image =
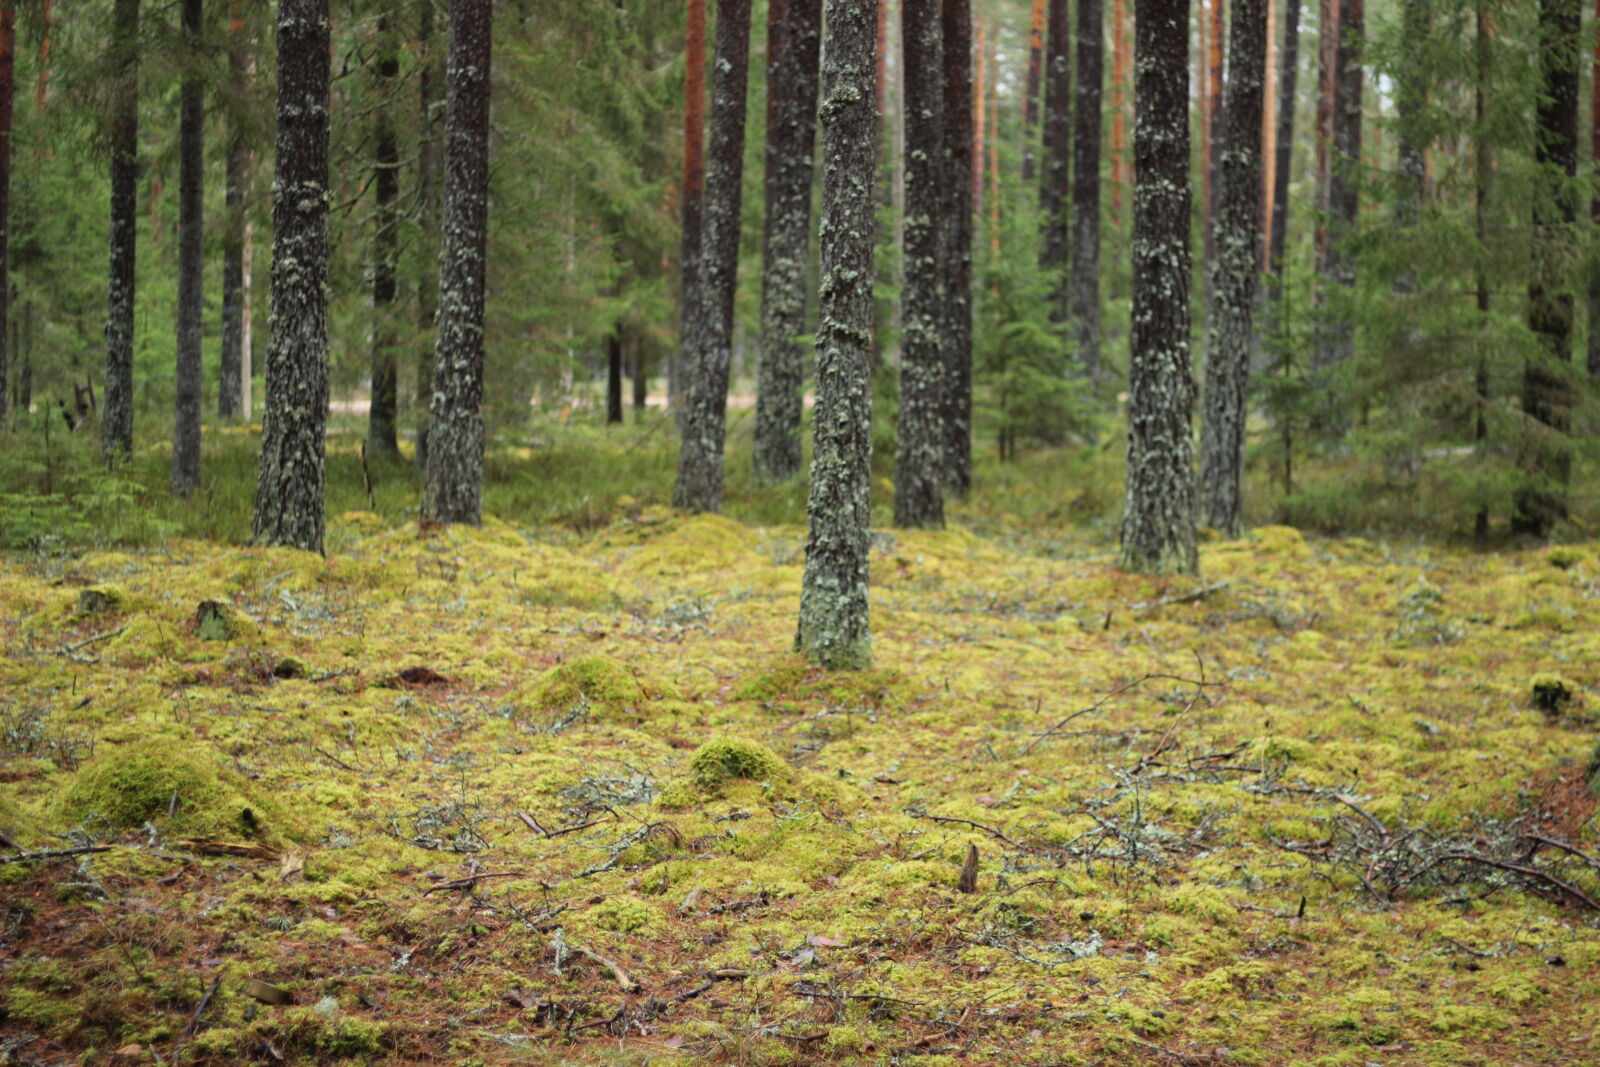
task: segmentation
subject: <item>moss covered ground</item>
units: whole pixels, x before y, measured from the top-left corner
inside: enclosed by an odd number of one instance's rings
[[[789,655],[801,577],[802,528],[679,514],[629,498],[574,535],[491,520],[481,529],[428,530],[359,511],[333,520],[328,557],[172,538],[157,547],[0,557],[0,851],[60,854],[0,866],[0,1059],[41,1063],[1056,1064],[1586,1064],[1600,1059],[1599,870],[1600,836],[1584,779],[1600,703],[1600,545],[1475,554],[1413,544],[1309,539],[1284,526],[1202,546],[1202,578],[1161,582],[1119,573],[1104,538],[1044,543],[996,525],[873,537],[874,670],[828,676]],[[228,609],[226,634],[195,618],[203,600]],[[279,1006],[246,995],[252,978],[288,993]],[[976,846],[975,892],[962,892],[963,863]]]

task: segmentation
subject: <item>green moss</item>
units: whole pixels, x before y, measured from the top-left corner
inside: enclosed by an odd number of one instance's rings
[[[659,907],[646,902],[626,897],[611,897],[596,906],[589,914],[590,921],[598,928],[620,933],[647,932],[656,933],[664,923]]]
[[[735,738],[721,738],[705,743],[696,750],[689,763],[689,779],[700,790],[713,791],[729,780],[742,779],[757,781],[769,781],[786,778],[789,773],[788,765],[767,747],[759,743]]]
[[[155,821],[182,835],[201,836],[216,834],[251,837],[265,833],[272,806],[250,797],[248,783],[238,774],[221,766],[205,746],[160,736],[105,751],[80,769],[54,806],[55,815],[80,822],[99,818],[120,829],[137,828],[147,821]]]
[[[543,711],[565,712],[583,706],[591,712],[615,713],[639,709],[646,699],[645,691],[628,667],[606,656],[593,655],[574,658],[547,672],[533,687],[530,698]]]

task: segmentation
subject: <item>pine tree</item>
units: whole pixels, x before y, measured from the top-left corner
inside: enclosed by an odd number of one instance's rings
[[[1312,365],[1323,374],[1322,423],[1334,435],[1342,434],[1347,420],[1343,399],[1330,394],[1337,387],[1328,380],[1328,371],[1345,363],[1353,353],[1355,335],[1351,304],[1357,276],[1357,254],[1362,156],[1362,97],[1363,69],[1360,56],[1364,38],[1364,0],[1338,0],[1337,40],[1331,106],[1331,148],[1328,173],[1327,240],[1319,268],[1330,307],[1321,326]]]
[[[228,147],[225,165],[225,220],[223,242],[222,297],[222,326],[218,412],[220,418],[233,419],[244,410],[244,393],[251,384],[244,379],[243,358],[244,340],[243,336],[245,196],[250,150],[246,127],[245,102],[249,92],[246,55],[245,22],[240,13],[239,0],[232,0],[230,7],[227,56],[228,64]]]
[[[478,525],[482,519],[484,356],[484,309],[487,231],[492,0],[451,0],[446,92],[444,196],[439,276],[439,319],[422,510],[423,519],[433,522]]]
[[[390,17],[385,11],[379,15],[377,27],[379,53],[375,66],[376,110],[373,129],[373,185],[375,192],[372,253],[372,297],[374,324],[372,331],[371,384],[367,445],[369,453],[391,457],[399,455],[397,431],[398,402],[397,345],[392,308],[398,294],[399,214],[396,203],[399,189],[399,147],[391,109],[392,88],[399,75],[399,60]]]
[[[942,54],[944,66],[944,145],[946,154],[943,263],[946,300],[942,350],[946,363],[943,426],[946,445],[945,469],[948,490],[963,498],[972,485],[973,309],[972,272],[974,229],[972,187],[973,101],[974,96],[971,0],[943,0],[941,12]]]
[[[672,497],[674,506],[709,512],[720,511],[727,397],[731,358],[734,296],[738,262],[751,0],[719,0],[715,32],[711,125],[696,293],[699,305],[682,348],[685,404],[677,474]]]
[[[683,429],[686,412],[682,404],[684,383],[688,370],[689,339],[700,329],[700,315],[704,303],[701,292],[699,267],[703,234],[705,162],[707,0],[686,0],[684,135],[679,304],[679,351],[669,374],[669,402],[677,409],[679,430]]]
[[[804,353],[798,337],[805,333],[818,80],[822,0],[769,0],[767,89],[768,95],[761,345],[753,464],[757,481],[769,483],[785,481],[799,472],[802,462],[800,437],[804,380]]]
[[[1218,198],[1213,241],[1216,252],[1207,320],[1206,371],[1198,491],[1208,524],[1231,538],[1243,534],[1244,434],[1248,391],[1247,382],[1259,247],[1259,196],[1262,172],[1261,146],[1264,74],[1267,30],[1266,0],[1235,0],[1228,54],[1229,72],[1219,142]]]
[[[203,282],[204,118],[204,79],[199,68],[203,53],[203,0],[182,0],[182,18],[185,71],[180,92],[180,166],[176,383],[176,408],[170,486],[174,495],[186,496],[199,486],[201,467],[202,347]]]
[[[14,23],[15,13],[11,0],[0,0],[0,434],[9,428],[8,404],[11,396],[9,366],[12,356],[11,351],[9,246],[11,175],[11,147],[13,127],[15,36]]]
[[[1512,532],[1547,537],[1556,523],[1567,517],[1567,494],[1572,462],[1564,438],[1570,431],[1575,389],[1568,377],[1574,300],[1563,284],[1562,261],[1570,252],[1570,231],[1576,219],[1575,202],[1564,186],[1576,176],[1580,16],[1577,0],[1539,0],[1539,52],[1543,86],[1537,105],[1537,137],[1535,155],[1543,187],[1535,197],[1532,215],[1536,241],[1532,278],[1529,285],[1527,320],[1544,353],[1525,362],[1523,382],[1523,410],[1529,421],[1524,460],[1529,483],[1515,495]]]
[[[1022,174],[1024,183],[1031,183],[1035,177],[1035,132],[1039,126],[1040,91],[1042,80],[1042,61],[1045,44],[1046,0],[1031,0],[1030,28],[1023,111],[1023,165]]]
[[[1084,376],[1092,380],[1100,375],[1100,189],[1103,64],[1103,0],[1078,0],[1077,76],[1074,109],[1071,265],[1069,275],[1069,321],[1079,367]]]
[[[904,46],[907,152],[905,178],[903,325],[895,479],[895,525],[902,527],[936,527],[944,525],[943,494],[948,481],[944,430],[945,398],[954,383],[946,383],[947,362],[943,350],[946,295],[944,270],[947,163],[942,150],[945,140],[941,0],[903,0],[902,35]]]
[[[133,438],[133,352],[138,161],[138,68],[139,0],[116,0],[113,12],[111,71],[116,87],[109,121],[111,146],[110,263],[107,297],[106,362],[103,396],[102,447],[108,463],[131,454]]]
[[[1135,95],[1132,333],[1128,407],[1129,443],[1120,563],[1125,570],[1146,573],[1196,573],[1197,567],[1190,416],[1193,397],[1189,345],[1190,213],[1188,0],[1136,0],[1134,53]]]
[[[795,650],[828,668],[861,669],[872,664],[868,611],[868,561],[870,510],[871,403],[870,372],[877,121],[873,103],[874,0],[826,0],[824,84],[821,109],[824,141],[820,303],[815,434],[808,503],[809,531]]]
[[[606,340],[607,358],[607,408],[606,421],[608,425],[620,424],[624,421],[623,382],[624,347],[623,342],[624,325],[619,321],[608,335]]]
[[[417,283],[418,330],[425,342],[418,346],[414,403],[423,424],[418,431],[417,465],[426,466],[427,417],[431,406],[434,378],[434,343],[437,320],[438,279],[437,270],[441,204],[439,192],[438,167],[439,128],[443,115],[443,83],[439,73],[437,37],[435,31],[435,0],[417,0],[418,81],[417,212],[421,250]]]
[[[272,304],[260,470],[253,525],[256,542],[322,552],[324,535],[325,433],[328,405],[327,301],[330,32],[328,0],[281,0],[277,19],[278,101],[272,275]]]
[[[1407,231],[1417,225],[1425,192],[1426,146],[1424,128],[1427,118],[1424,112],[1427,104],[1426,73],[1419,61],[1401,67],[1396,102],[1397,136],[1396,193],[1393,218],[1396,230]],[[1429,0],[1403,0],[1402,50],[1404,54],[1420,58],[1424,47],[1430,18]],[[1417,286],[1416,271],[1405,265],[1394,279],[1394,291],[1401,295],[1415,293]]]
[[[1279,62],[1276,151],[1273,174],[1274,187],[1271,195],[1270,242],[1267,260],[1275,281],[1269,288],[1270,297],[1276,301],[1281,295],[1287,231],[1289,188],[1293,156],[1298,58],[1298,25],[1300,10],[1300,0],[1285,0],[1285,17],[1283,41]]]
[[[1061,321],[1065,311],[1065,271],[1068,251],[1068,193],[1072,156],[1072,80],[1070,28],[1070,6],[1068,0],[1048,0],[1043,147],[1044,166],[1040,198],[1043,230],[1040,265],[1053,282],[1050,310],[1052,321]]]

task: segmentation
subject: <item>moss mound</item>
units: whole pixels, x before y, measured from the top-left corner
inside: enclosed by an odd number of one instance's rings
[[[740,779],[763,781],[786,778],[789,772],[788,765],[769,748],[759,743],[735,738],[719,738],[706,743],[699,747],[691,758],[689,766],[689,778],[697,788],[708,791],[716,789],[729,780]]]
[[[264,806],[247,796],[247,784],[241,776],[220,766],[208,751],[172,738],[154,738],[126,745],[100,755],[81,768],[55,805],[55,814],[78,821],[99,817],[119,828],[135,828],[147,821],[156,821],[176,833],[192,836],[224,835],[259,836],[265,832]]]
[[[645,691],[628,667],[609,657],[596,655],[575,658],[547,672],[533,687],[532,698],[539,707],[546,710],[565,711],[583,703],[591,711],[597,710],[614,713],[637,707],[646,699]]]

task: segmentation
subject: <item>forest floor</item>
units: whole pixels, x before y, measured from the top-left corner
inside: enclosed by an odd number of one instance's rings
[[[333,521],[328,556],[174,539],[156,549],[0,556],[0,1063],[1057,1064],[1586,1064],[1600,1059],[1600,832],[1584,777],[1600,705],[1600,545],[1486,554],[1352,539],[1313,541],[1284,526],[1202,548],[1203,578],[1162,582],[1118,573],[1103,548],[1041,553],[962,530],[873,536],[874,671],[827,676],[790,656],[805,532],[621,501],[595,530],[555,539],[501,523],[431,531],[354,512]]]

